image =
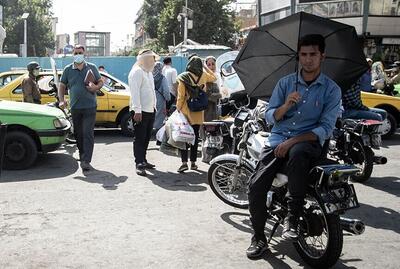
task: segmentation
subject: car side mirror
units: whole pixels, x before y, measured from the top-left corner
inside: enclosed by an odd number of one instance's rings
[[[122,84],[118,83],[116,83],[115,85],[114,83],[114,87],[113,85],[114,89],[122,90],[125,90],[125,88]]]

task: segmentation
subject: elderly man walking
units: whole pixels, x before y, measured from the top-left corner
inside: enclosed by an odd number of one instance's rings
[[[150,140],[155,119],[156,103],[155,85],[154,84],[153,72],[156,54],[152,51],[148,49],[144,49],[139,52],[136,62],[130,71],[128,79],[131,96],[130,101],[130,110],[133,117],[134,125],[134,153],[136,168],[136,173],[141,176],[146,176],[146,169],[154,169],[155,165],[149,163],[146,158],[146,154]]]

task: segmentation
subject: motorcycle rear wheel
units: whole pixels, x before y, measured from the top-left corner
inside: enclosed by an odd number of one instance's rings
[[[362,183],[368,180],[372,174],[374,162],[374,153],[371,148],[363,146],[360,142],[357,142],[352,145],[352,150],[357,151],[359,151],[355,153],[360,154],[361,159],[361,163],[354,162],[355,165],[358,166],[357,164],[361,164],[361,171],[358,173],[352,176],[352,180]],[[351,157],[352,153],[350,153]]]
[[[319,217],[322,225],[322,234],[319,236],[307,236],[307,233],[300,235],[297,242],[293,243],[298,253],[306,263],[314,268],[329,268],[335,264],[339,258],[342,251],[343,243],[343,231],[340,225],[340,219],[338,215],[325,215],[322,210],[320,204],[313,198],[309,199],[316,209],[316,213]]]
[[[208,171],[208,181],[211,188],[215,195],[221,200],[225,203],[234,207],[243,209],[247,209],[249,204],[248,200],[247,191],[248,188],[247,185],[248,178],[252,175],[253,169],[247,165],[243,165],[239,173],[237,185],[233,187],[233,181],[232,183],[235,168],[236,166],[236,162],[231,160],[222,160],[212,164]]]

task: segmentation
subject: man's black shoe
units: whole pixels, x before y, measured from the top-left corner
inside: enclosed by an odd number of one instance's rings
[[[146,168],[144,164],[143,163],[141,164],[137,164],[136,167],[136,171],[137,175],[141,176],[145,176],[147,175],[146,172],[145,168]]]
[[[142,163],[144,164],[145,168],[150,169],[154,169],[156,166],[153,164],[146,162]]]
[[[284,228],[282,234],[282,238],[286,240],[295,241],[299,240],[298,239],[299,233],[298,227],[299,221],[298,217],[291,215],[289,215],[285,218],[284,223]]]
[[[182,173],[188,170],[189,168],[188,169],[188,164],[186,163],[184,164],[182,164],[178,169],[178,173]]]
[[[246,252],[248,258],[251,259],[256,259],[261,258],[268,249],[268,246],[266,241],[260,240],[252,240],[251,244],[248,248]]]

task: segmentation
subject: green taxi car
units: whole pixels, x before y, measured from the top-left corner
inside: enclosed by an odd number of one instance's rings
[[[43,105],[16,102],[0,100],[0,122],[7,125],[7,134],[5,140],[4,157],[4,161],[3,165],[5,169],[14,170],[26,169],[34,163],[39,153],[46,153],[57,150],[65,140],[68,131],[71,126],[70,122],[66,119],[65,115],[60,109]]]

